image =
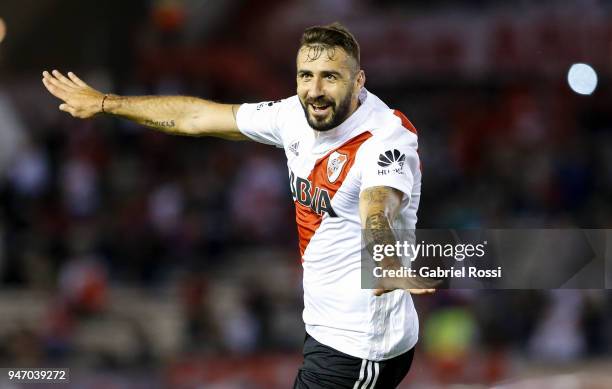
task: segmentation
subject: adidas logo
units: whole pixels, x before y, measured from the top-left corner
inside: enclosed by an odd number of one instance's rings
[[[398,173],[402,173],[405,161],[405,155],[396,149],[392,149],[380,154],[377,162],[379,166],[383,168],[378,170],[378,175],[384,175],[388,174],[392,172]]]
[[[289,146],[289,150],[297,156],[299,156],[299,146],[300,142],[298,141],[296,141]]]

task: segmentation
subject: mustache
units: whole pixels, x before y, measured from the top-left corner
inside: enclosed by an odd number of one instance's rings
[[[335,105],[334,101],[330,100],[326,98],[316,98],[314,99],[309,99],[305,100],[305,102],[308,106],[308,104],[317,105],[329,105],[333,107]]]

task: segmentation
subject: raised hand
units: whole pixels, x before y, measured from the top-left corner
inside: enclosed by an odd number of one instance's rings
[[[47,90],[54,96],[64,101],[59,107],[59,109],[70,114],[74,117],[81,118],[89,118],[101,112],[102,112],[102,103],[105,95],[89,86],[79,78],[73,72],[68,72],[68,78],[56,70],[51,73],[44,71],[42,81]]]

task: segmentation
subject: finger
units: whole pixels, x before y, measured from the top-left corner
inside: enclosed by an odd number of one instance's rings
[[[435,289],[419,289],[417,294],[430,294],[435,292]]]
[[[64,83],[61,82],[57,79],[50,75],[47,76],[43,79],[46,80],[48,84],[53,85],[53,86],[66,92],[70,92],[72,88],[67,87]]]
[[[63,84],[68,87],[71,88],[75,87],[75,85],[72,81],[65,77],[62,73],[57,70],[53,70],[52,72],[53,76]]]
[[[378,289],[374,289],[373,293],[375,297],[376,296],[380,296],[391,291],[391,290],[380,289],[380,288]]]
[[[442,280],[438,279],[428,278],[416,277],[418,278],[411,278],[409,281],[409,289],[421,289],[426,290],[431,289],[436,290],[434,289],[442,284]]]
[[[435,289],[408,289],[408,291],[412,294],[419,294],[417,295],[426,294],[431,294],[435,292],[437,290]]]
[[[59,71],[55,69],[52,71],[52,75],[59,81],[63,84],[69,87],[74,87],[75,85],[74,83],[65,76]]]
[[[42,81],[47,90],[54,96],[60,99],[65,100],[67,96],[67,93],[62,89],[58,87],[57,87],[50,82],[48,78],[43,78]]]
[[[70,114],[74,117],[76,117],[76,110],[72,107],[67,104],[63,103],[65,104],[61,104],[59,107],[60,110],[66,112]]]
[[[43,74],[43,79],[45,79],[49,81],[53,80],[56,81],[54,77],[47,71],[43,71],[42,76]]]
[[[73,82],[79,86],[84,87],[88,87],[88,85],[73,73],[72,72],[68,72],[68,76]]]

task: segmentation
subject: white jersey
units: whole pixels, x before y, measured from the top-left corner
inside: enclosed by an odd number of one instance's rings
[[[284,148],[288,162],[291,190],[295,204],[303,271],[304,306],[303,319],[308,333],[319,342],[354,357],[377,361],[388,359],[408,351],[416,344],[418,336],[418,319],[410,294],[400,290],[375,297],[370,289],[361,289],[361,222],[359,212],[359,195],[365,189],[376,186],[394,187],[404,193],[399,216],[392,222],[395,229],[415,229],[421,186],[421,175],[416,130],[404,115],[391,109],[374,95],[363,89],[360,98],[361,106],[338,127],[324,132],[317,132],[308,125],[303,109],[297,96],[278,101],[255,104],[243,104],[237,112],[237,124],[240,131],[252,140]]]

